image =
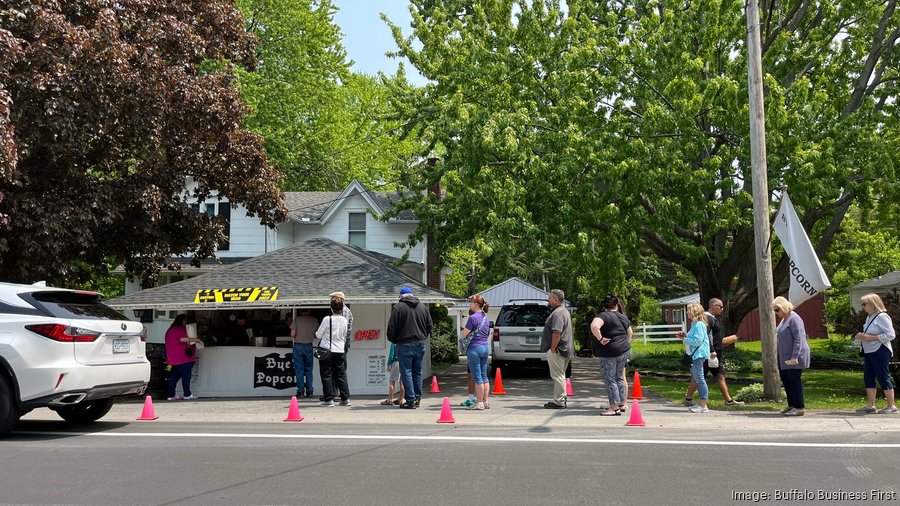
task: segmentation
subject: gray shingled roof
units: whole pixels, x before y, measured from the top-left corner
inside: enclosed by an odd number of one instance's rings
[[[287,215],[291,219],[299,221],[319,221],[324,214],[340,196],[342,192],[285,192],[285,204],[288,211]],[[398,200],[398,194],[391,192],[370,192],[370,197],[386,212],[394,208],[390,203],[390,199]],[[407,209],[402,211],[396,219],[401,220],[416,220],[412,211]]]
[[[105,303],[117,309],[186,309],[280,307],[328,304],[328,293],[339,290],[344,292],[348,303],[385,303],[397,301],[400,287],[409,286],[420,301],[427,303],[455,304],[464,298],[429,287],[407,275],[379,256],[349,245],[322,238],[316,238],[235,264],[200,276],[111,299]],[[277,301],[213,303],[193,304],[198,290],[213,289],[278,286]]]
[[[876,277],[851,287],[851,290],[854,290],[868,288],[876,288],[895,287],[900,285],[900,271],[893,271]]]
[[[700,303],[700,296],[699,292],[696,293],[660,302],[659,304],[660,306],[665,305],[685,305],[689,303]]]

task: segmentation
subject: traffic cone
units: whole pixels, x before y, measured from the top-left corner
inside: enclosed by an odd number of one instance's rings
[[[432,383],[430,393],[441,393],[441,392],[438,385],[438,381],[436,375],[432,377]]]
[[[566,378],[566,397],[570,397],[574,396],[574,393],[571,381],[571,378]]]
[[[629,420],[626,424],[626,426],[646,426],[646,424],[642,417],[641,411],[637,400],[633,400],[631,408],[631,415]]]
[[[455,420],[452,414],[451,410],[449,397],[444,397],[443,402],[441,413],[437,423],[455,423]]]
[[[640,381],[640,377],[638,371],[635,371],[634,376],[631,395],[627,398],[634,400],[644,400],[647,398],[643,396]]]
[[[502,380],[501,371],[499,367],[494,370],[496,370],[495,377],[494,388],[491,392],[492,395],[506,395],[507,393],[503,387]]]
[[[136,420],[155,420],[159,417],[155,415],[151,395],[146,395],[143,409],[141,415]]]
[[[299,422],[305,419],[301,416],[298,403],[296,396],[292,396],[288,415],[286,419],[283,420],[286,422]]]

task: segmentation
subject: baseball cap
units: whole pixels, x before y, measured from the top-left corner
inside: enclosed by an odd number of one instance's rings
[[[329,294],[329,297],[334,298],[346,299],[344,292],[340,291],[336,291]]]
[[[412,289],[406,286],[405,286],[401,288],[399,293],[402,296],[407,294],[412,295],[413,293]]]

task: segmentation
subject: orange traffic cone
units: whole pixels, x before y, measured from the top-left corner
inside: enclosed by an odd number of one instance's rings
[[[152,400],[150,395],[146,395],[143,409],[141,415],[136,420],[155,420],[159,418],[154,414],[154,410]]]
[[[432,383],[430,393],[441,393],[441,392],[438,385],[438,381],[436,375],[432,377]]]
[[[492,395],[506,395],[507,393],[503,387],[502,380],[501,371],[499,367],[494,370],[496,370],[495,377],[494,388],[491,392]]]
[[[640,377],[638,371],[635,371],[634,376],[631,395],[627,398],[630,399],[644,400],[647,398],[643,396],[640,381]]]
[[[626,426],[640,426],[642,427],[646,425],[645,421],[643,420],[638,400],[633,400],[631,408],[631,416],[629,420],[626,424]]]
[[[571,381],[571,378],[566,378],[566,397],[570,397],[574,396],[574,393]]]
[[[449,397],[444,397],[443,402],[441,413],[437,423],[455,423],[455,420],[452,414],[450,404]]]
[[[286,422],[299,422],[305,419],[301,416],[298,403],[296,396],[292,396],[288,415],[286,419],[283,420]]]

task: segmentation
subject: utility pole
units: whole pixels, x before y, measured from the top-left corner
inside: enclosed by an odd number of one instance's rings
[[[755,252],[756,256],[756,270],[762,354],[764,392],[767,399],[780,400],[781,385],[778,371],[774,313],[771,309],[774,296],[773,289],[769,213],[769,192],[767,180],[767,170],[761,53],[760,28],[758,0],[746,0],[745,7],[747,23],[748,78],[750,114],[750,134]]]

